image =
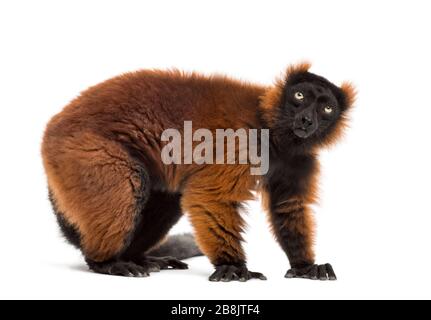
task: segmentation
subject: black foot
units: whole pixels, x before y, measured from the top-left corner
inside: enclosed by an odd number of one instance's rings
[[[130,277],[148,277],[151,270],[142,266],[136,264],[132,262],[117,261],[101,262],[86,261],[90,269],[97,273],[105,274],[110,275]]]
[[[181,261],[176,258],[170,256],[164,257],[157,257],[147,256],[140,261],[139,264],[142,265],[151,267],[151,269],[155,271],[152,272],[157,272],[161,270],[174,269],[188,269],[188,265],[185,263]]]
[[[336,276],[333,269],[330,264],[319,265],[315,264],[302,268],[293,268],[287,271],[285,278],[301,278],[315,280],[337,280]]]
[[[146,257],[134,262],[118,261],[96,262],[88,260],[86,261],[90,269],[97,273],[120,276],[131,277],[148,277],[153,272],[159,272],[160,270],[171,269],[188,269],[188,265],[172,257]]]
[[[232,265],[222,265],[216,267],[216,271],[209,277],[209,280],[218,282],[219,281],[227,282],[234,281],[239,281],[243,282],[247,281],[251,279],[255,279],[266,280],[266,278],[263,274],[256,272],[252,272],[248,270],[246,266],[240,266],[240,267]]]

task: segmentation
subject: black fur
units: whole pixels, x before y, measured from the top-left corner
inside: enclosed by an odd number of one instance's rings
[[[79,232],[76,227],[69,223],[65,218],[63,213],[59,212],[59,211],[54,198],[51,191],[49,189],[48,194],[48,196],[52,206],[55,215],[60,228],[60,230],[67,241],[76,248],[79,249],[81,248],[80,241],[81,237]]]
[[[127,259],[138,259],[146,252],[162,240],[174,224],[176,224],[182,215],[180,204],[180,194],[176,194],[152,190],[147,203],[141,212],[140,219],[131,238],[130,244],[121,256]]]
[[[286,89],[289,87],[297,84],[306,82],[320,86],[330,89],[332,93],[336,98],[339,104],[343,111],[347,109],[346,97],[342,90],[334,84],[329,81],[325,78],[321,76],[308,72],[304,72],[300,73],[296,73],[290,76],[286,84]],[[283,98],[283,102],[285,102],[286,97],[284,94]],[[286,91],[285,89],[284,93],[285,95]]]
[[[314,168],[316,164],[316,158],[312,155],[301,155],[285,156],[281,159],[272,155],[270,170],[266,176],[266,183],[270,198],[270,218],[279,243],[287,255],[292,267],[302,267],[310,264],[313,261],[305,261],[302,256],[302,251],[306,244],[303,235],[284,228],[286,220],[295,216],[303,213],[302,203],[298,204],[299,209],[287,213],[278,211],[278,204],[287,201],[296,196],[304,193],[308,187],[308,180],[313,173]]]
[[[322,77],[306,72],[291,75],[285,85],[281,102],[277,109],[275,124],[270,129],[270,166],[269,171],[264,178],[264,183],[269,195],[269,203],[270,219],[277,239],[288,258],[292,268],[285,277],[300,277],[325,280],[325,279],[336,280],[335,273],[330,265],[315,265],[310,250],[311,245],[309,235],[302,233],[305,232],[296,226],[304,224],[304,214],[309,204],[303,202],[312,188],[311,181],[318,165],[316,156],[313,151],[336,127],[337,122],[347,108],[345,95],[340,89]],[[300,129],[304,131],[302,136],[295,132],[298,127],[298,120],[303,120],[304,115],[312,117],[308,123]],[[331,106],[333,111],[329,113],[323,113],[325,106]],[[298,100],[294,95],[299,92],[303,95]]]
[[[326,136],[334,130],[338,119],[347,108],[347,100],[345,95],[342,90],[324,78],[320,76],[307,72],[302,72],[290,76],[285,85],[280,104],[276,109],[277,110],[275,124],[270,129],[270,136],[272,147],[278,149],[282,152],[288,150],[290,154],[295,153],[306,153],[314,146],[323,142]],[[309,91],[311,95],[321,94],[320,99],[326,99],[334,108],[334,113],[329,117],[317,111],[317,116],[318,126],[316,131],[310,136],[305,139],[298,137],[293,131],[298,116],[309,102],[305,101],[304,107],[297,103],[292,97],[297,88],[303,88]],[[325,105],[320,101],[309,101],[316,103],[316,108]],[[264,119],[261,119],[264,124]]]

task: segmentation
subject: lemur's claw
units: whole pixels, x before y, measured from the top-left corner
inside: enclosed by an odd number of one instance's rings
[[[149,256],[144,259],[150,263],[156,264],[159,268],[160,270],[173,269],[188,269],[188,265],[185,263],[174,257],[169,256],[163,257],[157,257]]]
[[[224,265],[216,266],[216,270],[209,278],[210,281],[218,282],[220,281],[224,282],[237,281],[243,282],[247,281],[251,279],[255,279],[266,280],[266,278],[263,274],[256,272],[252,272],[248,270],[246,266]]]
[[[337,280],[335,273],[331,265],[329,264],[318,265],[316,264],[304,267],[305,268],[293,268],[287,271],[285,278],[301,278],[315,280],[330,280],[332,281]]]

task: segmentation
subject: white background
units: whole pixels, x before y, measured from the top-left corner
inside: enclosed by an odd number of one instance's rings
[[[430,91],[431,52],[430,48],[431,12],[428,1],[221,1],[51,1],[2,1],[0,5],[0,135],[1,139],[0,194],[0,298],[75,298],[200,299],[393,298],[431,298],[430,253],[431,234],[429,125],[431,120]],[[249,227],[246,235],[250,269],[266,273],[268,281],[252,281],[245,283],[212,283],[206,280],[213,269],[205,258],[191,259],[189,271],[167,271],[142,279],[103,276],[88,272],[80,254],[61,239],[47,197],[47,191],[40,155],[41,136],[47,121],[83,89],[122,72],[143,68],[177,68],[207,73],[221,72],[243,79],[268,84],[289,64],[306,58],[314,63],[311,71],[323,75],[336,83],[349,79],[357,85],[359,94],[351,125],[343,142],[322,155],[321,203],[316,208],[318,231],[316,248],[318,263],[332,262],[339,278],[337,282],[283,279],[289,263],[270,235],[265,216],[258,203],[251,203],[247,219]],[[191,230],[184,220],[174,231]]]

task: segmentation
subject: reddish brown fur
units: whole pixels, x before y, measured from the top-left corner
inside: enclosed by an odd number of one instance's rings
[[[43,149],[44,161],[49,185],[59,210],[71,224],[75,225],[83,236],[81,244],[86,255],[97,261],[102,260],[119,252],[123,247],[126,235],[132,230],[136,213],[132,205],[134,201],[134,189],[140,189],[141,179],[133,170],[133,165],[124,151],[114,144],[90,133],[76,133],[73,138],[64,138],[60,141],[54,138],[46,138]]]
[[[203,170],[195,165],[166,166],[160,161],[160,154],[163,144],[160,140],[161,132],[167,128],[177,128],[182,131],[183,120],[193,120],[194,128],[245,128],[258,125],[256,113],[258,98],[264,91],[261,87],[238,82],[224,77],[205,77],[195,74],[185,74],[178,72],[141,71],[114,78],[89,89],[76,99],[49,122],[44,139],[42,152],[49,185],[60,211],[81,233],[83,250],[86,256],[96,261],[106,260],[121,251],[128,235],[133,228],[136,211],[133,206],[135,199],[133,184],[141,184],[136,175],[136,165],[121,145],[129,143],[145,153],[152,174],[162,180],[168,191],[186,191],[182,202],[196,223],[197,238],[207,238],[205,231],[201,231],[197,211],[189,206],[190,201],[212,205],[230,231],[240,233],[240,217],[230,216],[221,203],[213,204],[218,200],[242,201],[251,198],[252,181],[245,172],[248,166],[209,166]],[[198,191],[217,183],[219,189],[215,192],[207,193]],[[201,245],[210,256],[211,245]],[[192,107],[183,108],[184,104]]]
[[[125,248],[139,210],[135,204],[143,189],[156,187],[145,185],[138,173],[141,165],[130,153],[130,149],[137,151],[152,179],[162,191],[182,193],[182,209],[187,211],[195,228],[197,240],[204,253],[216,264],[222,263],[224,258],[236,258],[239,264],[246,259],[240,243],[243,222],[237,209],[239,203],[253,198],[250,190],[256,189],[257,179],[249,174],[249,165],[164,165],[159,157],[164,143],[159,140],[164,129],[171,128],[182,130],[184,120],[192,120],[194,128],[207,128],[213,131],[218,128],[260,128],[261,124],[257,114],[259,108],[262,112],[262,116],[271,124],[272,110],[278,106],[285,79],[278,81],[272,88],[241,82],[220,76],[209,77],[172,71],[141,71],[122,75],[90,88],[72,102],[48,124],[43,141],[42,153],[49,186],[56,200],[60,212],[79,230],[84,254],[95,261],[104,261],[117,255]],[[291,216],[293,223],[288,226],[307,236],[309,245],[305,256],[313,260],[312,244],[313,220],[309,209],[305,209],[302,217]],[[295,202],[279,204],[286,210],[292,205],[308,205],[316,199],[316,173],[311,179],[309,191]],[[286,77],[293,73],[309,70],[309,63],[288,67]],[[353,103],[354,91],[352,86],[345,84],[343,90],[349,98],[349,104]],[[341,127],[329,141],[334,141],[341,132]]]

